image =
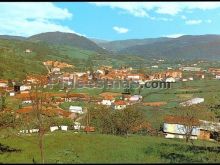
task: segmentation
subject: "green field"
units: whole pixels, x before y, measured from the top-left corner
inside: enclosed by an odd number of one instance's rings
[[[46,134],[45,139],[45,163],[155,163],[190,162],[204,162],[202,163],[211,162],[219,162],[220,158],[215,143],[209,142],[195,141],[193,146],[190,144],[186,144],[184,140],[176,139],[169,140],[162,137],[157,137],[133,135],[129,137],[124,137],[91,133],[92,134],[78,133],[78,134],[71,132],[55,132]],[[37,135],[27,136],[24,135],[19,137],[12,137],[1,139],[1,143],[16,149],[21,149],[21,152],[3,153],[0,152],[0,163],[32,163],[33,159],[38,163],[40,163]]]

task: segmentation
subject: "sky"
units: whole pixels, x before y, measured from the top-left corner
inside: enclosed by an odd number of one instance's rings
[[[57,31],[75,33],[90,38],[102,39],[111,41],[112,40],[137,39],[146,38],[169,37],[174,38],[183,35],[193,35],[216,34],[220,34],[220,2],[210,2],[205,2],[13,2],[0,2],[0,35],[9,35],[22,36],[26,37],[44,32]]]

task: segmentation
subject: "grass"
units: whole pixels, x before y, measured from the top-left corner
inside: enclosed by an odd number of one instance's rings
[[[70,131],[71,132],[58,132],[48,133],[45,137],[45,162],[48,163],[153,163],[188,162],[219,162],[220,158],[214,148],[215,144],[210,142],[195,141],[194,147],[192,149],[191,145],[187,144],[182,140],[178,139],[165,139],[162,137],[157,137],[134,135],[128,138],[116,136],[96,134],[97,133],[89,134],[82,133],[76,134]],[[21,152],[16,152],[0,154],[0,163],[32,163],[33,157],[36,162],[40,163],[39,150],[37,146],[37,138],[36,134],[31,136],[12,137],[1,139],[1,143],[16,149],[21,149]],[[209,153],[201,146],[205,145],[211,147]]]

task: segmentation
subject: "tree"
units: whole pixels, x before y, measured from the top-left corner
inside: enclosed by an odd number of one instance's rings
[[[34,114],[36,118],[36,125],[38,126],[39,130],[39,146],[41,158],[41,163],[44,163],[45,159],[44,152],[44,139],[45,129],[43,117],[43,106],[48,103],[46,103],[44,102],[48,99],[47,97],[43,90],[44,89],[43,87],[46,83],[47,85],[47,79],[45,79],[45,77],[40,75],[36,75],[37,82],[33,84],[32,85],[32,89],[30,93],[30,95],[32,102],[32,106]]]
[[[181,121],[180,121],[183,125],[183,129],[182,131],[184,132],[186,140],[186,142],[189,142],[191,135],[192,137],[193,131],[193,130],[201,124],[200,120],[213,120],[214,116],[214,114],[212,112],[208,111],[207,107],[203,105],[200,105],[196,104],[198,105],[184,106],[179,108],[178,113],[181,118]]]
[[[115,111],[115,113],[113,115],[113,123],[115,123],[116,134],[127,135],[130,133],[133,133],[133,130],[134,128],[139,126],[145,122],[144,120],[144,116],[142,112],[137,110],[134,106],[131,106],[131,107],[124,109],[123,109],[119,111]]]

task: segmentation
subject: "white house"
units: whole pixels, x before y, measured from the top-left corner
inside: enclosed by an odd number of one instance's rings
[[[20,87],[20,91],[31,90],[31,86],[23,85],[21,86]]]
[[[187,82],[189,80],[185,79],[182,79],[183,82]]]
[[[81,123],[77,122],[74,122],[74,129],[79,130],[80,130],[81,126]]]
[[[83,113],[82,108],[83,107],[77,106],[70,106],[69,109],[70,112],[82,114]]]
[[[112,101],[110,100],[102,100],[101,103],[102,105],[106,105],[111,106],[112,105]]]
[[[32,100],[26,100],[22,101],[22,104],[31,104],[32,102]]]
[[[192,81],[193,79],[193,77],[191,77],[188,79]]]
[[[131,80],[129,79],[134,80],[140,80],[140,75],[136,74],[129,74],[128,76],[127,74],[127,79],[128,79]]]
[[[204,102],[204,98],[194,98],[192,99],[182,103],[179,104],[183,106],[188,106],[201,103]]]
[[[68,126],[61,126],[61,130],[67,131]]]
[[[176,82],[175,78],[171,77],[167,78],[166,78],[165,82]]]
[[[216,75],[216,79],[220,80],[220,75]]]
[[[33,52],[29,49],[26,49],[25,52],[26,53],[30,53]]]
[[[51,127],[50,128],[51,133],[52,132],[59,129],[58,126],[53,126]]]
[[[55,67],[54,69],[53,67],[51,71],[54,72],[60,72],[60,68]]]
[[[8,86],[7,83],[0,82],[0,87],[3,87],[4,88]]]
[[[121,100],[114,102],[114,109],[116,110],[125,109],[126,107],[126,102]]]
[[[9,96],[15,96],[15,92],[14,91],[10,91],[12,92],[9,92]]]
[[[129,100],[130,101],[135,101],[133,102],[138,101],[142,99],[142,96],[140,95],[134,95],[130,97]]]
[[[153,65],[155,66],[150,66],[153,68],[158,68],[158,65]]]
[[[181,124],[176,124],[164,123],[163,126],[163,130],[165,133],[165,138],[181,138],[181,139],[185,138],[186,130],[185,126]],[[197,127],[195,127],[192,129],[192,133],[190,139],[197,139],[197,137],[199,133],[199,128]]]

